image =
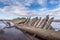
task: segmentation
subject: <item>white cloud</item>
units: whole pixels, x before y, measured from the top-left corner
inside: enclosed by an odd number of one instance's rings
[[[0,8],[0,12],[1,12],[7,15],[13,15],[26,16],[37,16],[44,15],[42,16],[46,15],[44,16],[49,15],[51,15],[58,18],[60,17],[60,12],[60,8],[57,8],[53,10],[47,10],[47,8],[42,8],[38,10],[30,10],[24,6],[26,5],[30,6],[31,2],[32,4],[34,0],[26,0],[23,2],[21,2],[21,3],[15,0],[8,0],[8,2],[13,1],[10,3],[15,2],[12,4],[18,4],[18,6],[14,5],[8,6],[3,7],[5,8]],[[43,6],[46,5],[47,1],[48,0],[37,0],[39,4]],[[0,0],[1,1],[6,3],[7,0]],[[58,15],[59,17],[57,17]],[[52,1],[52,3],[53,3],[53,2]],[[23,6],[23,4],[24,4],[24,5]]]
[[[59,2],[54,1],[56,0],[51,0],[50,3],[51,4],[57,4]]]
[[[38,10],[30,10],[22,6],[23,7],[13,6],[7,6],[3,8],[0,8],[0,12],[4,12],[3,13],[11,16],[12,15],[26,16],[29,16],[27,17],[32,16],[42,16],[40,15],[44,16],[48,15],[56,17],[54,18],[56,19],[60,19],[59,16],[60,18],[60,7],[53,10],[48,10],[45,8]]]
[[[0,2],[3,2],[4,4],[13,5],[20,5],[18,6],[22,5],[25,6],[29,6],[35,1],[39,3],[40,5],[44,7],[45,6],[47,6],[47,0],[0,0]],[[60,0],[55,1],[57,0],[50,0],[51,1],[48,3],[52,4],[59,4],[60,6]]]
[[[34,0],[25,0],[25,3],[24,4],[28,6],[30,6],[32,2],[33,4]]]
[[[27,6],[25,5],[30,6],[31,4],[31,2],[32,4],[34,0],[0,0],[0,2],[3,2],[5,4],[12,5],[16,5],[20,6],[22,4],[23,6]]]
[[[47,5],[47,0],[37,0],[40,5],[43,6],[43,7]]]
[[[15,14],[13,15],[23,16],[27,16],[38,15],[36,14],[37,12],[33,10],[29,10],[29,9],[22,6],[23,7],[17,6],[7,6],[3,8],[0,8],[0,12],[1,12],[7,15],[11,15]]]
[[[52,10],[46,10],[37,12],[39,13],[39,15],[47,16],[45,15],[50,15],[50,17],[54,17],[56,19],[60,19],[60,7]]]
[[[12,15],[12,13],[22,15],[27,15],[28,11],[29,12],[26,8],[22,7],[21,8],[16,6],[8,6],[6,7],[2,8],[4,9],[0,9],[0,11],[4,12],[5,13],[9,13],[7,14],[11,13]]]
[[[47,4],[47,0],[0,0],[0,2],[3,2],[4,4],[11,5],[19,5],[19,7],[22,3],[23,6],[30,6],[34,1],[38,2],[41,6],[45,6]]]
[[[50,2],[49,3],[53,5],[56,4],[57,4],[59,8],[60,6],[60,0],[50,0]]]

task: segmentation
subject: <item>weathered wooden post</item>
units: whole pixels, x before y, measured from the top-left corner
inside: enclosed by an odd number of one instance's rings
[[[51,19],[49,19],[44,27],[44,29],[48,29],[48,28],[52,22],[54,18],[53,16]]]
[[[28,18],[26,18],[23,24],[25,24],[27,22]]]
[[[38,19],[38,17],[36,17],[32,19],[31,26],[34,26],[35,23]]]
[[[43,28],[47,22],[49,18],[49,15],[46,16],[46,17],[39,27],[39,28]]]
[[[28,25],[28,23],[30,20],[30,18],[27,18],[27,20],[24,24],[24,25]]]
[[[41,19],[36,26],[38,28],[44,20],[45,19]]]
[[[41,28],[45,28],[44,27],[47,22],[49,18],[48,14],[45,19],[44,17],[44,21],[42,21],[39,27]],[[34,26],[37,26],[35,25],[39,23],[38,22],[42,19],[41,18],[37,20],[37,23],[35,22]],[[36,34],[33,35],[36,36]],[[52,27],[51,28],[52,30]],[[49,27],[49,29],[50,29],[50,28]]]
[[[51,25],[46,29],[50,30],[54,30],[54,29]]]
[[[34,26],[36,27],[37,23],[38,24],[41,19],[41,17],[35,22]]]
[[[28,18],[26,18],[26,20],[24,24],[26,24],[28,20]]]

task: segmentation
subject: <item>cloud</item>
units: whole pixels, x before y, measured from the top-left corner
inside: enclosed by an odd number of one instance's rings
[[[57,0],[51,0],[48,2],[48,0],[0,0],[0,2],[4,3],[5,5],[12,6],[12,5],[17,6],[22,6],[26,7],[27,5],[28,9],[34,2],[34,4],[37,3],[36,7],[37,6],[39,5],[43,8],[44,8],[48,6],[48,3],[50,3],[52,5],[56,5],[56,3],[59,7],[60,5],[60,0],[55,1]]]
[[[60,16],[60,7],[53,10],[48,10],[48,8],[44,7],[45,6],[47,5],[47,0],[37,0],[38,3],[45,8],[41,8],[39,10],[31,10],[29,8],[25,7],[27,5],[27,6],[30,6],[32,2],[33,4],[34,0],[0,0],[0,2],[3,2],[4,4],[9,4],[10,6],[6,6],[4,8],[0,8],[0,14],[2,12],[3,14],[6,14],[7,16],[9,16],[10,19],[10,16],[14,16],[15,18],[16,16],[27,16],[30,17],[30,16],[41,16],[42,15],[42,18],[43,16],[50,15],[50,16],[53,16],[59,19]],[[51,1],[51,4],[56,3]],[[15,16],[14,15],[15,15]],[[58,17],[57,17],[58,16]]]
[[[0,10],[1,11],[5,13],[7,13],[10,14],[8,13],[13,14],[11,13],[22,15],[27,15],[28,10],[23,7],[19,8],[21,7],[13,6],[7,6],[1,9]]]
[[[6,5],[11,5],[9,6],[14,5],[18,5],[19,7],[22,3],[23,6],[29,6],[33,3],[35,2],[36,4],[36,2],[42,6],[45,6],[47,2],[47,0],[0,0],[0,2],[4,3]]]
[[[26,8],[22,6],[23,7],[17,6],[7,6],[3,8],[0,8],[0,12],[4,12],[2,13],[9,15],[15,14],[13,15],[24,16],[31,16],[36,14],[36,11],[32,10],[34,11],[27,9],[29,8]]]
[[[50,15],[50,17],[54,17],[56,19],[60,19],[60,7],[52,10],[46,10],[37,12],[40,13],[38,14],[43,16]]]
[[[53,5],[58,5],[59,8],[60,6],[60,0],[50,0],[50,2],[49,3]]]
[[[7,5],[16,5],[20,6],[22,4],[23,6],[27,6],[25,5],[30,6],[31,4],[31,2],[32,4],[34,0],[0,0],[0,2],[1,2]]]
[[[55,17],[55,19],[60,19],[59,16],[60,18],[60,7],[53,10],[48,10],[47,8],[43,8],[39,10],[29,10],[29,9],[22,6],[23,7],[13,6],[7,6],[3,8],[0,8],[0,12],[2,12],[4,14],[8,15],[9,17],[14,15],[23,16],[29,16],[27,17],[33,16],[31,17],[36,16],[40,16],[45,17],[43,16],[49,15]]]
[[[60,1],[60,0],[51,0],[50,3],[53,4],[58,4]]]
[[[43,6],[43,7],[47,5],[47,0],[37,0],[40,5]]]

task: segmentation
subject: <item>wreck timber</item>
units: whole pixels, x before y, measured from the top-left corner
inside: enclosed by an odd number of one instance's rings
[[[32,20],[29,18],[28,17],[27,21],[25,21],[24,25],[21,26],[16,24],[16,26],[15,24],[16,28],[23,30],[30,33],[35,35],[44,39],[51,40],[60,40],[60,32],[54,30],[54,28],[50,25],[53,21],[54,18],[53,17],[49,19],[49,16],[45,16],[47,17],[43,19],[40,18],[39,20],[37,17]],[[32,26],[32,24],[33,24],[33,25]],[[27,27],[27,25],[28,25],[28,26]]]
[[[59,32],[52,30],[47,30],[38,28],[32,27],[22,26],[22,27],[17,25],[16,24],[17,28],[21,29],[30,33],[36,34],[38,36],[43,38],[44,39],[56,40],[60,40],[60,32]]]

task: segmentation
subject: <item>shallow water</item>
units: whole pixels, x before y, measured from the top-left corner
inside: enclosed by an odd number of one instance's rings
[[[27,36],[20,30],[18,30],[18,29],[14,27],[8,28],[3,29],[6,25],[4,23],[0,22],[0,29],[2,29],[4,30],[4,33],[1,34],[0,32],[0,40],[1,40],[1,38],[4,40],[29,40]]]
[[[53,28],[57,31],[60,30],[60,22],[52,22],[52,24],[51,24]]]
[[[1,21],[0,22],[0,29],[3,29],[6,25]]]

